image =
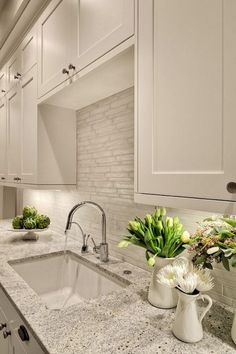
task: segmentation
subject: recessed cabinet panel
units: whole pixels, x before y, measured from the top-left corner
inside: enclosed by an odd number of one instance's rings
[[[67,75],[63,74],[62,69],[67,65],[69,34],[71,25],[70,16],[70,1],[66,0],[52,1],[39,20],[39,52],[38,60],[39,66],[39,92],[40,96],[44,94],[67,78]]]
[[[7,96],[7,107],[8,129],[8,180],[14,182],[18,181],[15,179],[18,178],[20,173],[21,159],[21,153],[20,149],[21,143],[21,103],[19,86],[9,92]]]
[[[196,0],[150,0],[143,2],[139,0],[138,23],[138,79],[137,100],[138,104],[137,115],[138,122],[137,151],[138,164],[137,183],[137,192],[142,194],[194,198],[212,199],[236,201],[236,194],[230,194],[227,189],[227,183],[236,181],[236,171],[234,159],[234,151],[236,151],[236,141],[233,137],[236,127],[235,113],[236,109],[236,102],[233,92],[236,92],[236,74],[235,70],[236,48],[233,44],[236,37],[236,5],[235,1],[211,0],[200,1]]]
[[[22,73],[23,75],[36,64],[37,60],[37,43],[36,28],[33,28],[28,34],[24,40],[23,41],[20,48],[21,52],[22,62]]]
[[[7,64],[7,86],[9,91],[13,86],[14,86],[18,84],[22,75],[21,66],[21,59],[20,52],[18,49],[13,55]]]
[[[3,181],[5,180],[6,176],[6,165],[7,161],[6,158],[7,144],[7,120],[6,107],[6,103],[5,99],[2,99],[2,101],[0,101],[0,180]]]
[[[37,70],[36,66],[29,71],[22,81],[21,94],[22,116],[22,120],[21,125],[22,129],[21,162],[21,183],[35,183],[37,160]]]
[[[76,72],[91,63],[134,34],[134,0],[103,0],[99,1],[93,0],[74,0],[74,29],[73,33],[75,33],[77,38],[76,40],[77,46],[72,47],[72,54],[71,61],[76,66]]]

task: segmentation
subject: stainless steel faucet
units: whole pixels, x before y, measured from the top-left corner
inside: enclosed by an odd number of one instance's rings
[[[102,207],[98,204],[94,202],[90,201],[83,201],[83,202],[76,204],[70,211],[68,215],[65,233],[70,229],[72,224],[73,224],[73,217],[75,213],[77,210],[85,205],[90,205],[100,210],[102,214],[102,241],[98,246],[94,244],[94,251],[100,254],[100,259],[103,263],[108,261],[108,244],[106,241],[106,216],[104,211]]]

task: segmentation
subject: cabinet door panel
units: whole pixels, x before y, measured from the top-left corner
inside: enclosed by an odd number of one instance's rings
[[[236,26],[233,18],[236,14],[236,3],[231,0],[224,2],[220,0],[179,0],[174,2],[170,0],[149,0],[145,2],[139,1],[138,46],[138,77],[141,84],[138,88],[138,193],[172,196],[229,200],[236,200],[236,197],[229,194],[226,188],[227,182],[236,181],[236,173],[233,160],[233,153],[236,149],[235,140],[232,135],[236,128],[236,121],[232,118],[236,111],[236,100],[232,97],[236,87],[236,77],[233,63],[236,58],[236,50],[232,40],[236,35]]]
[[[21,143],[21,183],[35,183],[37,160],[37,71],[36,66],[27,73],[22,81],[21,92],[22,118],[21,122],[22,126]]]
[[[69,33],[71,24],[70,17],[71,10],[70,5],[70,1],[66,0],[53,1],[45,11],[39,21],[38,35],[39,39],[39,49],[38,51],[39,55],[38,59],[39,67],[39,95],[41,96],[62,82],[67,79],[67,75],[62,73],[62,69],[66,66],[68,57],[68,49]]]
[[[20,148],[21,144],[21,105],[20,92],[19,87],[12,89],[7,96],[7,107],[8,129],[8,154],[7,152],[8,160],[8,175],[7,177],[9,181],[15,182],[14,178],[19,177],[20,172],[21,158]]]
[[[22,73],[23,75],[35,65],[37,61],[37,37],[36,28],[34,27],[28,34],[24,40],[23,41],[20,48],[21,53],[22,67]]]
[[[6,164],[7,140],[7,123],[6,104],[6,100],[4,99],[3,98],[1,102],[0,100],[0,178],[3,182],[6,176]]]
[[[77,33],[77,44],[72,47],[72,62],[75,63],[77,71],[81,69],[93,61],[97,59],[134,34],[134,0],[103,0],[99,1],[93,0],[74,0],[74,9],[72,17],[74,13],[74,33]]]
[[[19,84],[20,77],[18,75],[18,79],[17,76],[18,74],[22,75],[21,66],[21,57],[20,52],[18,49],[12,56],[7,64],[7,87],[9,91],[13,86]]]

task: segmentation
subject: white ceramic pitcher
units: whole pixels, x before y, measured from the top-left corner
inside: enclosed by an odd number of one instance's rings
[[[234,343],[236,344],[236,310],[235,312],[233,322],[232,328],[231,331],[231,336]]]
[[[175,259],[176,258],[166,258],[156,257],[156,262],[154,268],[152,277],[151,282],[149,287],[148,298],[149,301],[153,306],[164,309],[173,308],[177,306],[178,299],[178,295],[176,289],[169,288],[169,287],[158,282],[157,281],[157,272],[163,267],[167,265],[172,263]]]
[[[192,343],[200,341],[203,337],[202,321],[206,314],[212,306],[212,302],[211,298],[207,295],[203,294],[192,295],[184,293],[178,290],[179,298],[176,311],[175,318],[172,330],[175,336],[182,341]],[[208,304],[200,316],[198,314],[196,302],[199,299],[208,300]]]

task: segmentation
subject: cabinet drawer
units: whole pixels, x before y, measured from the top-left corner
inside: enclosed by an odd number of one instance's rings
[[[44,354],[48,352],[42,349],[41,347],[34,337],[32,333],[24,322],[24,321],[14,307],[3,290],[0,287],[0,307],[2,310],[2,314],[7,320],[8,324],[8,328],[11,332],[11,344],[14,349],[16,354],[24,354],[22,353],[31,354]],[[25,328],[29,336],[29,341],[22,341],[18,333],[19,328],[23,325]]]

